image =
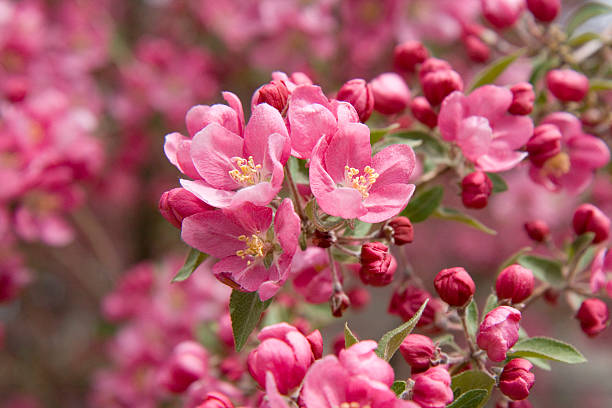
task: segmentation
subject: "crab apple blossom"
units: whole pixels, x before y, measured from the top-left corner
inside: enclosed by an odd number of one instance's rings
[[[160,212],[171,224],[180,229],[183,219],[199,212],[213,210],[214,208],[203,202],[194,195],[183,188],[177,188],[164,192],[160,198],[159,207]]]
[[[520,17],[525,8],[525,0],[481,0],[481,4],[483,15],[487,21],[489,21],[495,28],[502,29],[510,27],[514,25]]]
[[[362,221],[372,223],[384,221],[398,214],[407,204],[414,191],[414,185],[407,183],[415,167],[415,158],[413,150],[407,145],[390,145],[372,157],[369,132],[365,125],[356,123],[346,123],[334,134],[328,137],[322,137],[314,148],[310,165],[310,186],[320,208],[328,214],[348,219],[357,218]]]
[[[461,183],[462,191],[461,193],[464,206],[468,208],[481,209],[485,207],[488,203],[488,199],[492,192],[493,186],[492,182],[488,176],[483,171],[476,171],[469,174],[463,178]]]
[[[448,95],[455,91],[463,91],[463,81],[460,75],[455,71],[451,69],[437,69],[422,76],[421,83],[425,97],[431,104],[432,106],[436,106],[443,102]]]
[[[394,46],[393,59],[394,66],[398,71],[405,72],[414,72],[417,65],[422,63],[429,57],[429,53],[423,44],[420,41],[410,40]]]
[[[471,277],[465,269],[461,267],[453,267],[455,268],[443,269],[438,273],[434,280],[434,286],[441,299],[452,306],[459,307],[465,306],[471,299],[475,291],[475,284]]]
[[[206,395],[205,400],[201,404],[196,407],[198,408],[234,408],[234,406],[228,397],[221,393],[217,392],[211,392]]]
[[[550,159],[558,155],[561,151],[561,142],[562,136],[558,128],[551,124],[543,124],[535,128],[534,134],[527,143],[526,149],[529,154],[530,161],[536,166],[541,167]]]
[[[575,233],[579,235],[589,232],[594,233],[593,243],[598,243],[608,239],[610,232],[610,219],[598,208],[591,204],[583,204],[575,210],[572,221],[572,225]]]
[[[450,386],[451,382],[451,378],[447,369],[442,366],[430,367],[427,371],[411,376],[415,383],[412,390],[412,400],[417,403],[423,408],[442,408],[453,401],[453,392]]]
[[[585,75],[570,69],[556,69],[548,72],[546,76],[546,84],[549,91],[558,99],[564,101],[572,101],[577,102],[583,100],[589,89],[589,80]]]
[[[337,96],[337,100],[349,102],[354,107],[358,114],[361,122],[366,122],[371,115],[374,109],[374,94],[372,90],[372,85],[367,83],[364,79],[352,79],[343,85],[338,92]]]
[[[297,292],[304,296],[305,300],[310,303],[322,303],[328,301],[333,292],[333,281],[330,266],[330,260],[328,254],[324,249],[315,247],[310,247],[303,251],[297,251],[293,259],[291,271],[293,286]],[[340,264],[336,262],[336,269],[340,268]]]
[[[506,357],[506,352],[518,341],[518,335],[519,323],[521,319],[521,312],[514,308],[507,306],[499,306],[488,313],[481,324],[477,336],[477,343],[479,347],[487,352],[487,355],[491,361],[498,362],[503,361]]]
[[[512,102],[512,92],[508,89],[492,85],[485,85],[475,90],[467,96],[460,92],[454,92],[447,97],[442,104],[438,118],[438,125],[443,138],[458,145],[467,159],[475,164],[477,168],[483,171],[496,172],[508,170],[515,167],[527,154],[516,150],[525,145],[533,133],[533,124],[531,118],[524,116],[515,116],[508,113],[508,109]]]
[[[467,54],[471,60],[480,63],[485,63],[490,57],[491,52],[489,46],[482,41],[478,36],[474,35],[467,35],[463,37],[463,43],[466,49]]]
[[[206,375],[208,371],[208,354],[204,348],[198,343],[190,341],[186,341],[179,344],[174,348],[168,364],[162,371],[162,383],[168,390],[174,393],[183,393],[192,383]]]
[[[594,136],[586,134],[582,131],[582,126],[578,118],[567,112],[555,112],[548,115],[540,122],[540,126],[545,125],[554,125],[561,134],[561,152],[549,158],[540,165],[534,164],[530,169],[530,177],[537,183],[552,191],[566,190],[571,194],[578,194],[586,189],[592,180],[594,171],[606,165],[610,159],[610,151],[606,144],[600,139]]]
[[[374,98],[374,109],[383,114],[388,115],[400,113],[407,107],[410,101],[411,94],[409,89],[402,77],[395,73],[384,73],[373,79],[370,83]]]
[[[533,87],[530,83],[522,82],[514,85],[510,88],[513,96],[512,102],[508,110],[511,114],[520,115],[527,115],[531,113],[533,109],[535,99],[535,95]]]
[[[534,290],[534,277],[532,271],[517,264],[514,264],[507,267],[501,271],[496,281],[496,291],[498,299],[510,299],[514,303],[519,303],[528,298]]]
[[[293,326],[285,323],[280,323],[265,327],[257,336],[261,344],[249,354],[248,363],[248,368],[251,375],[261,386],[265,388],[267,372],[272,372],[277,388],[281,394],[287,394],[301,383],[308,369],[315,359],[308,339]]]
[[[436,350],[436,346],[430,338],[426,336],[418,334],[409,334],[403,341],[400,346],[400,352],[407,363],[410,365],[412,373],[416,373],[424,371],[430,367],[432,358]]]
[[[379,242],[366,243],[362,246],[360,259],[361,263],[361,267],[359,273],[362,282],[367,285],[378,286],[385,286],[392,282],[395,271],[397,268],[397,262],[387,246]]]
[[[270,207],[260,207],[246,202],[234,210],[219,210],[199,213],[183,219],[182,237],[185,242],[197,249],[220,259],[213,267],[213,271],[219,280],[243,291],[258,291],[262,300],[270,299],[287,279],[291,262],[297,248],[300,229],[300,220],[294,210],[292,201],[285,198],[274,215],[274,224],[271,230],[273,211]]]
[[[272,80],[271,82],[262,86],[253,94],[252,107],[262,103],[266,103],[275,108],[282,113],[287,105],[289,95],[289,91],[285,83],[280,80]]]
[[[536,242],[544,242],[549,239],[550,233],[550,229],[547,223],[541,220],[532,220],[534,221],[529,221],[524,224],[524,228],[529,238]]]
[[[609,325],[609,311],[607,305],[599,299],[595,298],[590,298],[583,301],[578,311],[574,317],[579,320],[582,331],[590,337],[594,337],[601,333]]]
[[[535,375],[530,371],[534,366],[527,360],[520,358],[510,360],[504,367],[499,379],[499,387],[502,393],[513,400],[523,400],[529,396],[530,390],[534,384],[535,379]]]
[[[606,248],[601,248],[596,254],[591,265],[590,274],[590,288],[592,293],[596,294],[604,287],[609,297],[612,298],[612,252]]]
[[[429,300],[417,324],[418,327],[430,325],[436,320],[436,315],[440,312],[443,307],[439,300],[435,299],[426,291],[415,286],[410,285],[405,287],[394,290],[388,309],[388,313],[398,315],[405,321],[411,319],[425,301]]]

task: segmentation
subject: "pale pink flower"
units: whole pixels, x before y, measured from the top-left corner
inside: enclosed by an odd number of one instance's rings
[[[310,165],[310,180],[312,192],[322,210],[331,215],[349,219],[357,218],[365,222],[374,223],[386,220],[396,215],[406,206],[416,187],[408,182],[415,166],[415,156],[413,150],[407,145],[393,145],[387,147],[372,157],[368,127],[362,124],[352,123],[344,123],[332,137],[321,138],[314,149]]]
[[[327,253],[323,248],[314,247],[310,246],[304,251],[297,251],[293,260],[292,265],[291,273],[295,290],[303,296],[308,303],[321,303],[329,301],[333,291],[333,282],[331,274],[329,257]],[[339,269],[339,263],[335,266]]]
[[[607,248],[603,248],[598,251],[591,265],[590,286],[592,293],[596,294],[604,287],[609,297],[612,298],[612,252]]]
[[[417,374],[413,376],[414,383],[412,399],[423,408],[443,408],[448,404],[453,401],[453,392],[450,386],[451,382],[451,378],[447,369],[442,366],[435,366],[422,373]]]
[[[512,105],[513,93],[508,89],[492,85],[486,85],[477,89],[467,96],[457,91],[449,95],[443,102],[438,119],[438,125],[443,138],[448,141],[454,142],[462,149],[463,155],[479,169],[484,171],[497,172],[508,170],[515,167],[527,154],[516,150],[524,146],[533,133],[533,124],[531,118],[524,116],[515,116],[508,113],[508,108]]]
[[[247,202],[233,210],[221,210],[199,213],[183,219],[182,238],[187,244],[201,251],[220,259],[213,267],[213,271],[219,280],[241,290],[250,292],[258,291],[261,299],[266,300],[274,296],[282,284],[286,281],[293,256],[296,250],[300,231],[300,220],[294,210],[290,199],[284,199],[274,216],[273,231],[270,231],[274,211],[268,207],[260,207]]]
[[[555,112],[545,117],[539,124],[550,124],[556,126],[561,134],[561,152],[550,158],[540,166],[531,165],[530,176],[535,182],[544,186],[549,190],[557,192],[563,189],[574,195],[583,192],[592,181],[595,170],[604,166],[610,161],[610,152],[605,142],[594,136],[583,133],[580,121],[570,113],[564,112]]]

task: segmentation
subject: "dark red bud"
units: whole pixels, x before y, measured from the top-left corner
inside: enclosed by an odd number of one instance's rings
[[[423,63],[428,58],[429,54],[427,50],[421,42],[412,40],[403,43],[396,46],[394,50],[393,61],[396,69],[401,72],[414,72],[416,69],[416,65]]]
[[[592,232],[596,235],[592,243],[598,243],[604,241],[609,238],[610,220],[601,210],[591,204],[583,204],[576,209],[573,218],[572,223],[574,231],[578,236],[587,232]]]
[[[366,122],[371,115],[374,109],[374,96],[371,85],[362,79],[352,79],[343,85],[338,92],[337,97],[338,100],[349,102],[354,107],[358,114],[361,122]]]
[[[373,242],[364,244],[361,251],[361,268],[359,274],[362,281],[365,285],[380,286],[384,286],[389,284],[393,279],[394,274],[397,267],[397,263],[387,246],[379,242]]]
[[[481,171],[476,171],[464,177],[461,184],[462,188],[462,201],[465,207],[475,209],[483,209],[488,203],[488,199],[492,192],[493,185],[487,174]]]
[[[400,246],[409,243],[413,242],[414,236],[414,231],[413,226],[410,220],[406,217],[401,216],[393,219],[388,224],[393,230],[393,239],[395,244]]]
[[[508,110],[511,114],[518,115],[527,115],[531,113],[533,109],[535,98],[535,94],[533,90],[533,86],[527,82],[523,82],[515,85],[510,88],[513,95],[512,103]]]
[[[438,117],[436,113],[432,108],[426,97],[420,96],[413,99],[411,103],[411,110],[415,118],[420,122],[433,129],[437,126]]]
[[[463,267],[453,267],[455,268],[444,269],[438,273],[434,281],[434,286],[441,299],[452,306],[459,307],[465,306],[471,299],[475,291],[475,285],[471,277]]]
[[[609,312],[606,304],[598,298],[591,298],[584,301],[581,305],[575,317],[580,321],[581,328],[585,334],[586,334],[590,337],[594,337],[600,333],[607,327],[609,318]]]
[[[284,82],[279,80],[274,80],[263,86],[256,91],[255,101],[255,105],[266,103],[277,109],[279,112],[283,112],[287,103],[289,95],[288,89]]]

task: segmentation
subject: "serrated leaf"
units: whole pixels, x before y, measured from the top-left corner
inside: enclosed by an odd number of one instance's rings
[[[511,357],[533,357],[562,362],[572,364],[583,363],[587,361],[581,353],[570,344],[555,339],[544,337],[531,337],[517,342],[512,349],[512,352],[508,355]]]
[[[468,334],[473,341],[475,341],[479,325],[479,321],[478,310],[476,303],[473,298],[468,305],[465,311],[466,324],[467,328]]]
[[[501,58],[493,62],[476,75],[474,82],[470,88],[471,91],[481,86],[492,83],[518,58],[526,51],[523,49],[521,49],[516,52],[510,55]]]
[[[410,334],[417,324],[429,300],[427,298],[411,319],[398,327],[388,332],[380,339],[375,353],[386,361],[390,361],[393,356],[405,338]]]
[[[449,408],[477,408],[482,407],[486,403],[489,398],[489,394],[486,390],[480,389],[473,389],[463,394],[453,402],[446,407]]]
[[[597,40],[601,38],[599,34],[592,32],[585,32],[583,33],[578,35],[570,39],[567,43],[572,47],[578,47],[588,42],[593,40]]]
[[[396,381],[392,384],[391,389],[396,395],[398,398],[406,389],[406,382],[404,381]]]
[[[180,282],[188,279],[191,275],[200,265],[207,257],[208,255],[201,252],[196,249],[191,248],[188,254],[184,264],[174,277],[171,282]]]
[[[498,299],[496,295],[494,294],[490,294],[487,299],[486,302],[483,312],[483,318],[487,314],[492,310],[497,307],[498,303]]]
[[[344,332],[345,340],[345,348],[348,348],[353,345],[359,342],[357,338],[352,332],[348,326],[348,322],[345,322]]]
[[[420,193],[411,199],[406,208],[402,211],[402,215],[408,217],[412,223],[416,223],[424,221],[437,209],[441,202],[444,192],[443,186],[436,186]]]
[[[517,263],[519,257],[520,257],[531,251],[534,248],[528,247],[523,247],[516,252],[511,255],[503,262],[499,268],[499,272],[500,271],[513,264]]]
[[[454,393],[461,396],[473,390],[480,390],[485,392],[487,396],[490,394],[495,384],[495,380],[487,374],[479,370],[469,370],[453,376],[451,380],[451,387]],[[486,402],[488,398],[480,401],[474,408],[482,407]]]
[[[612,7],[605,4],[593,2],[585,4],[579,8],[569,17],[566,31],[568,36],[571,37],[575,30],[583,24],[592,18],[605,14],[612,13]]]
[[[493,193],[499,193],[504,192],[508,190],[508,186],[504,179],[498,174],[496,173],[486,173],[493,185],[492,190]]]
[[[440,207],[435,210],[433,215],[437,218],[446,220],[459,222],[467,225],[482,232],[492,235],[496,235],[498,233],[496,231],[486,226],[479,221],[472,217],[455,209],[450,208],[446,207]]]
[[[246,343],[250,334],[255,328],[260,319],[261,315],[273,300],[271,298],[262,303],[257,292],[242,292],[234,289],[230,297],[230,302],[229,306],[236,352],[240,351]]]
[[[592,91],[607,91],[612,90],[612,80],[610,79],[595,78],[589,80],[589,89]]]
[[[532,255],[523,255],[518,258],[518,263],[524,267],[531,270],[536,278],[542,281],[550,284],[554,286],[562,286],[565,282],[562,271],[562,264],[558,261],[548,258]]]

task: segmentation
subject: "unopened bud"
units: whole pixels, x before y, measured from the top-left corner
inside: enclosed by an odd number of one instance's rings
[[[350,300],[346,294],[342,291],[334,292],[331,298],[330,303],[331,311],[333,316],[338,317],[342,317],[343,313],[350,305]]]
[[[530,161],[537,167],[542,167],[546,161],[558,155],[561,151],[561,142],[562,136],[559,130],[555,125],[549,124],[538,125],[534,130],[534,135],[529,140],[526,145],[526,149],[529,155]]]
[[[388,224],[393,230],[393,240],[396,245],[402,245],[413,242],[414,236],[414,232],[413,225],[407,217],[399,216],[390,221]]]
[[[581,328],[585,334],[586,334],[590,337],[594,337],[600,333],[607,327],[609,318],[609,312],[606,304],[598,298],[591,298],[585,300],[581,305],[575,317],[580,321]]]
[[[361,251],[361,267],[359,275],[363,283],[367,285],[378,286],[384,286],[389,284],[393,279],[394,274],[398,264],[387,246],[379,242],[373,242],[364,244]]]
[[[427,336],[416,334],[409,334],[400,345],[400,351],[406,362],[410,365],[412,373],[418,373],[426,370],[431,366],[430,361],[436,350],[436,347],[431,339]]]
[[[507,28],[513,26],[519,18],[524,10],[525,6],[524,0],[481,0],[481,4],[483,15],[487,21],[488,21],[495,27],[499,29]]]
[[[338,100],[349,102],[354,107],[358,114],[361,122],[366,122],[372,113],[374,108],[374,96],[371,85],[362,79],[352,79],[343,85],[338,92],[337,97]]]
[[[470,59],[476,62],[483,63],[489,59],[490,55],[490,50],[488,46],[478,37],[474,35],[468,35],[463,38],[463,42],[466,49],[467,54]]]
[[[537,242],[545,242],[549,238],[550,234],[550,230],[548,226],[544,221],[538,220],[529,221],[524,224],[525,231],[526,231],[529,238]]]
[[[439,70],[437,71],[431,72],[424,76],[423,80],[421,83],[424,95],[431,104],[433,106],[439,105],[448,95],[454,91],[463,91],[463,81],[460,75],[455,70]]]
[[[433,72],[439,71],[452,70],[451,64],[444,60],[435,58],[429,58],[424,61],[419,70],[419,81],[422,83],[426,75]]]
[[[610,219],[599,209],[591,204],[583,204],[576,209],[573,218],[572,223],[574,231],[578,236],[587,232],[592,232],[596,235],[593,240],[594,244],[604,241],[609,237],[610,223]]]
[[[209,392],[201,404],[196,407],[199,408],[234,408],[234,406],[231,402],[228,397],[221,393],[217,392]]]
[[[513,400],[523,400],[529,396],[529,392],[534,384],[535,379],[535,375],[530,371],[534,366],[527,360],[520,358],[515,358],[506,364],[500,377],[499,382],[499,387],[502,393]]]
[[[421,42],[413,40],[397,45],[394,50],[393,61],[396,69],[401,72],[414,72],[417,64],[421,64],[428,58],[429,54],[427,50]]]
[[[280,80],[274,80],[269,83],[259,88],[256,92],[253,99],[255,105],[266,103],[277,109],[279,112],[283,112],[287,103],[289,95],[288,89],[284,82]]]
[[[438,273],[434,281],[435,288],[441,299],[452,306],[459,307],[465,306],[471,299],[475,291],[475,285],[471,277],[465,269],[461,267],[453,267],[455,268],[444,269]]]
[[[374,108],[379,112],[386,115],[394,114],[402,112],[408,105],[410,101],[411,94],[404,80],[398,75],[394,73],[385,73],[380,75],[371,81],[371,85],[374,97]]]
[[[511,104],[508,110],[511,114],[518,115],[527,115],[531,113],[533,109],[534,104],[535,96],[532,85],[526,82],[523,82],[516,84],[510,88],[513,95],[513,99]]]
[[[548,72],[546,76],[546,85],[549,91],[558,99],[562,101],[580,101],[587,95],[589,88],[589,80],[585,75],[570,69],[556,69]]]
[[[415,118],[420,122],[433,129],[437,126],[438,117],[436,113],[432,108],[426,97],[420,96],[413,99],[411,103],[411,110]]]
[[[514,264],[507,267],[500,273],[496,281],[496,291],[498,299],[511,299],[512,303],[519,303],[528,298],[534,290],[534,277],[532,271],[517,264]]]
[[[561,0],[527,0],[527,8],[533,15],[537,20],[548,23],[554,20],[557,16],[561,8]]]
[[[159,208],[160,213],[173,225],[180,229],[183,219],[187,217],[204,211],[208,211],[214,209],[212,207],[202,201],[190,192],[183,188],[176,188],[163,193],[160,199]]]
[[[475,209],[481,209],[487,206],[489,196],[491,195],[493,186],[491,181],[485,172],[480,171],[476,171],[464,177],[461,184],[462,188],[462,201],[465,207]]]

